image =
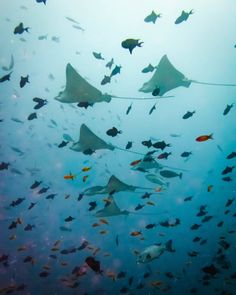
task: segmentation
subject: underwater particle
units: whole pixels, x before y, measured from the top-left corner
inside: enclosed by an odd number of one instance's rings
[[[127,109],[126,114],[127,115],[128,115],[132,108],[132,102]]]

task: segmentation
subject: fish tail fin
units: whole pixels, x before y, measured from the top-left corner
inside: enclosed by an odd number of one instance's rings
[[[179,175],[179,178],[182,179],[183,172],[182,174],[182,171]]]
[[[138,45],[138,47],[142,47],[142,44],[145,42],[139,42]]]
[[[213,134],[212,132],[209,136],[210,137],[208,138],[213,140]]]
[[[26,27],[24,30],[29,33],[29,31],[30,27]]]
[[[167,251],[171,252],[175,252],[175,251],[172,246],[172,240],[170,240],[166,242],[165,247]]]
[[[194,13],[193,8],[191,11],[190,9],[189,15],[195,14]]]

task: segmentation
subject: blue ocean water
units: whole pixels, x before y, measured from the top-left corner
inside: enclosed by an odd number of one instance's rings
[[[134,1],[80,0],[0,0],[0,128],[0,294],[201,294],[236,295],[235,235],[236,215],[235,189],[236,123],[235,117],[236,23],[236,2],[231,0],[205,1],[165,0]],[[152,88],[148,94],[138,90],[155,75],[154,82],[147,84]],[[100,101],[105,93],[110,95],[110,101]]]

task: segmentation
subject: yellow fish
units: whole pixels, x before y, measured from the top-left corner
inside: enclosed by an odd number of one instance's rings
[[[87,172],[91,170],[93,168],[91,167],[83,167],[82,170],[83,172]]]

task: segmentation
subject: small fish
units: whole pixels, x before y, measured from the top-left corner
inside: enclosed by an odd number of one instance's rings
[[[86,180],[87,180],[89,176],[88,175],[84,175],[86,176],[83,176],[82,180],[84,181],[82,182],[86,182]]]
[[[47,192],[49,189],[49,187],[45,187],[41,189],[38,191],[38,194],[42,194]]]
[[[151,201],[147,201],[146,205],[147,204],[151,206],[155,206],[155,203]]]
[[[8,74],[1,77],[0,79],[0,83],[2,83],[6,81],[10,81],[11,76],[12,72],[8,73]]]
[[[69,141],[65,141],[63,140],[58,146],[58,148],[62,148],[66,146],[68,146],[66,145],[70,142]]]
[[[154,72],[152,71],[156,68],[150,64],[149,65],[145,67],[142,71],[142,73]]]
[[[211,192],[213,188],[213,185],[209,185],[207,188],[207,192]]]
[[[33,203],[32,201],[30,205],[28,208],[28,210],[31,210],[37,203],[38,202]]]
[[[143,143],[141,144],[149,148],[152,146],[153,146],[152,141],[150,140],[146,141],[148,140],[140,142]]]
[[[16,199],[16,200],[11,202],[10,206],[13,207],[20,205],[25,199],[26,198],[20,198]]]
[[[161,17],[161,14],[157,14],[153,11],[152,10],[151,14],[146,17],[145,16],[144,22],[148,23],[153,22],[151,23],[155,24],[156,20]]]
[[[236,152],[232,152],[225,158],[228,159],[232,159],[236,157]]]
[[[27,224],[24,229],[26,231],[32,231],[33,228],[35,228],[35,225]]]
[[[29,27],[24,28],[24,26],[22,22],[17,26],[16,26],[14,30],[14,34],[22,34],[24,31],[29,32]]]
[[[220,174],[224,175],[232,172],[235,167],[236,166],[230,166],[232,167],[228,166],[222,171],[222,173]]]
[[[106,64],[106,68],[107,66],[110,70],[111,69],[114,63],[114,59],[113,58]]]
[[[91,148],[87,148],[89,149],[83,150],[83,154],[86,155],[91,155],[96,152],[94,151],[96,150],[92,150]]]
[[[117,64],[114,69],[112,71],[110,77],[114,76],[121,73],[120,72],[120,71],[122,67],[121,66],[117,66]]]
[[[154,222],[153,224],[149,224],[144,227],[147,229],[152,229],[157,226],[156,225]]]
[[[38,37],[38,40],[46,40],[47,39],[47,35],[42,35]]]
[[[135,237],[138,236],[142,235],[141,231],[134,231],[130,233],[130,235]]]
[[[217,274],[218,272],[219,274],[219,270],[212,264],[207,266],[206,266],[202,268],[202,271],[208,274],[213,276]]]
[[[34,189],[38,187],[42,182],[43,181],[36,181],[31,185],[30,189]]]
[[[192,230],[196,230],[200,228],[202,226],[198,224],[194,224],[189,228]]]
[[[232,181],[232,178],[230,177],[223,177],[222,179],[223,181],[228,182]]]
[[[142,209],[145,205],[144,203],[144,205],[138,204],[135,208],[134,210],[137,211]]]
[[[72,27],[78,30],[84,31],[86,30],[79,25],[72,25]]]
[[[17,118],[13,117],[12,116],[11,120],[17,123],[19,123],[23,124],[24,122],[21,120]]]
[[[171,178],[176,177],[178,176],[181,180],[182,178],[182,173],[177,174],[176,172],[168,170],[161,170],[160,173],[160,175],[166,178]]]
[[[130,54],[132,54],[132,50],[133,51],[135,47],[141,47],[144,42],[139,42],[140,39],[127,39],[123,41],[122,40],[121,46],[124,48],[129,50]]]
[[[90,211],[94,210],[97,206],[97,205],[96,201],[91,201],[93,202],[89,202],[89,206],[90,206],[88,210]]]
[[[106,76],[106,74],[101,82],[101,85],[106,85],[104,84],[110,83],[111,79],[111,76]]]
[[[230,111],[231,109],[234,105],[233,102],[231,105],[227,105],[223,113],[223,115],[227,115]]]
[[[150,286],[157,287],[163,284],[163,282],[158,280],[154,281],[153,280],[150,284],[152,285]]]
[[[82,170],[82,172],[87,172],[91,170],[93,168],[91,167],[83,167]]]
[[[128,115],[132,108],[132,102],[128,108],[127,107],[126,115]]]
[[[154,147],[154,148],[163,150],[167,147],[171,147],[171,145],[170,144],[166,144],[165,141],[159,141],[161,142],[157,142],[151,145]]]
[[[196,138],[195,140],[199,142],[203,142],[208,140],[211,139],[213,140],[213,134],[209,134],[211,135],[202,135]]]
[[[99,233],[102,235],[107,234],[109,232],[106,230],[101,230]]]
[[[86,109],[90,106],[91,108],[93,105],[93,103],[85,102],[81,102],[77,104],[77,106],[82,108],[82,107]]]
[[[189,16],[193,14],[193,10],[192,10],[189,12],[182,11],[181,15],[175,20],[175,24],[179,24],[183,22],[184,21],[186,21],[189,17]]]
[[[183,115],[182,119],[187,119],[193,116],[194,113],[196,113],[196,111],[191,111],[193,112],[188,111]]]
[[[138,160],[132,161],[130,164],[130,166],[135,166],[139,164],[142,160],[140,159]]]
[[[105,219],[99,219],[100,222],[107,225],[110,223]]]
[[[152,107],[149,112],[149,114],[150,116],[155,109],[156,111],[156,102]]]
[[[101,54],[102,53],[93,52],[92,53],[95,58],[100,60],[104,60],[104,59]]]
[[[10,164],[11,163],[1,162],[0,165],[0,170],[8,170],[8,168]]]
[[[52,36],[51,39],[53,42],[58,43],[60,42],[60,38],[55,36]]]
[[[169,152],[165,152],[161,154],[156,158],[161,159],[168,159],[168,158],[172,153],[171,152],[167,153]]]
[[[106,133],[108,136],[112,136],[113,137],[117,136],[117,134],[121,134],[123,132],[121,130],[117,131],[119,130],[115,127],[112,128],[106,131]]]
[[[160,88],[156,86],[152,92],[153,97],[154,96],[158,96],[160,92]]]
[[[68,217],[63,220],[66,222],[70,222],[74,220],[75,218],[71,216]]]
[[[102,274],[103,271],[100,268],[100,262],[96,260],[95,259],[94,257],[90,256],[86,258],[85,261],[88,266],[95,272],[99,274]]]
[[[130,149],[132,146],[132,142],[130,141],[129,140],[126,146],[126,149]]]
[[[47,104],[47,100],[42,99],[37,97],[33,98],[33,101],[37,103],[34,107],[34,109],[39,109],[46,105]]]
[[[21,76],[20,84],[20,88],[22,88],[27,84],[25,83],[29,83],[29,75],[28,75],[25,77]]]
[[[48,0],[36,0],[37,3],[44,3],[46,6],[46,1]]]
[[[74,180],[76,177],[76,175],[73,175],[70,171],[69,175],[64,175],[64,179],[69,180]]]
[[[31,113],[28,117],[27,119],[30,120],[37,119],[37,113],[35,112],[33,113]]]
[[[192,156],[192,152],[183,152],[180,156],[184,158],[188,158],[191,154]]]
[[[101,225],[98,223],[93,223],[92,226],[93,227],[95,227],[93,228],[97,227]]]

